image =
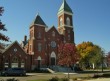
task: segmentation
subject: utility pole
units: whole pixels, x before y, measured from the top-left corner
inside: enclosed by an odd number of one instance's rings
[[[103,74],[103,70],[104,58],[104,51],[102,51],[102,60],[101,58],[102,62],[102,72]]]

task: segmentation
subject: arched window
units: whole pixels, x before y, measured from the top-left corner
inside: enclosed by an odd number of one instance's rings
[[[30,39],[34,37],[34,35],[33,31],[34,30],[30,31]]]
[[[41,38],[41,34],[42,33],[38,32],[38,38]]]
[[[38,43],[38,51],[41,51],[42,50],[42,46],[41,43]]]
[[[70,26],[70,18],[68,16],[66,20],[66,25]]]
[[[61,21],[63,21],[61,17],[60,20],[60,26],[64,25],[62,24],[63,22]]]
[[[12,62],[14,63],[18,63],[18,59],[15,55],[15,57],[13,57]]]
[[[55,32],[53,30],[52,35],[54,38],[55,36]]]
[[[68,40],[70,40],[70,35],[68,35]]]
[[[51,57],[51,65],[56,65],[56,55],[54,51],[51,53],[50,59]]]
[[[69,35],[70,34],[70,30],[68,30]]]
[[[18,67],[19,60],[18,57],[16,57],[16,56],[12,58],[11,67]]]
[[[41,66],[41,61],[42,59],[39,55],[37,59],[38,66],[36,67],[40,68]]]
[[[42,57],[38,56],[37,60],[41,60],[41,58]]]

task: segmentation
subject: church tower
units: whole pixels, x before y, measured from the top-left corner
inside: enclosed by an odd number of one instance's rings
[[[38,14],[35,19],[32,23],[30,27],[30,34],[29,45],[29,49],[28,47],[29,51],[29,54],[32,55],[32,59],[31,57],[32,61],[32,68],[36,68],[35,67],[39,68],[43,65],[46,64],[45,61],[46,63],[45,58],[45,39],[44,41],[45,37],[45,28],[47,28],[46,24],[45,23],[42,19],[39,14]]]
[[[58,31],[62,36],[63,34],[63,39],[64,43],[74,43],[74,35],[73,26],[73,22],[72,18],[73,14],[72,10],[67,3],[66,0],[63,0],[63,2],[59,10],[58,11],[58,15],[57,13],[58,17]]]

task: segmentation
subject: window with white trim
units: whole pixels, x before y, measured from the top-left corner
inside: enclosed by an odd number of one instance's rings
[[[63,21],[61,17],[60,19],[60,26],[64,25],[63,24]]]
[[[66,20],[66,25],[70,26],[70,18],[68,16]]]
[[[54,38],[55,36],[55,32],[53,30],[52,35]]]
[[[42,44],[40,43],[38,43],[38,51],[41,51],[42,49]]]
[[[68,30],[68,33],[70,33],[70,30]]]
[[[41,33],[39,31],[38,33],[38,37],[40,40],[41,36]]]
[[[68,35],[68,40],[70,40],[70,35]]]
[[[30,51],[32,51],[32,45],[30,43]]]

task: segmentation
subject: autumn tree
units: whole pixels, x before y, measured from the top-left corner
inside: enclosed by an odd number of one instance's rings
[[[76,46],[73,44],[69,43],[63,44],[64,43],[60,44],[59,48],[58,49],[58,64],[60,65],[64,65],[68,67],[69,67],[76,63],[79,59],[79,54],[77,52]],[[68,76],[69,78],[69,74],[68,72]]]
[[[9,38],[2,33],[0,32],[0,49],[4,48],[3,47],[3,45],[1,41],[9,41]],[[5,26],[1,21],[0,19],[0,31],[8,31],[7,30],[5,27]],[[0,16],[2,16],[4,10],[3,7],[0,7]]]
[[[58,64],[60,65],[64,65],[69,66],[74,64],[78,61],[79,57],[79,56],[77,52],[76,47],[75,45],[70,43],[65,43],[67,44],[61,44],[58,49]]]
[[[80,64],[86,68],[92,66],[93,63],[95,66],[101,64],[102,54],[102,50],[100,46],[99,48],[99,46],[94,44],[91,42],[84,42],[82,43],[77,45],[77,49],[81,57],[80,60]]]

